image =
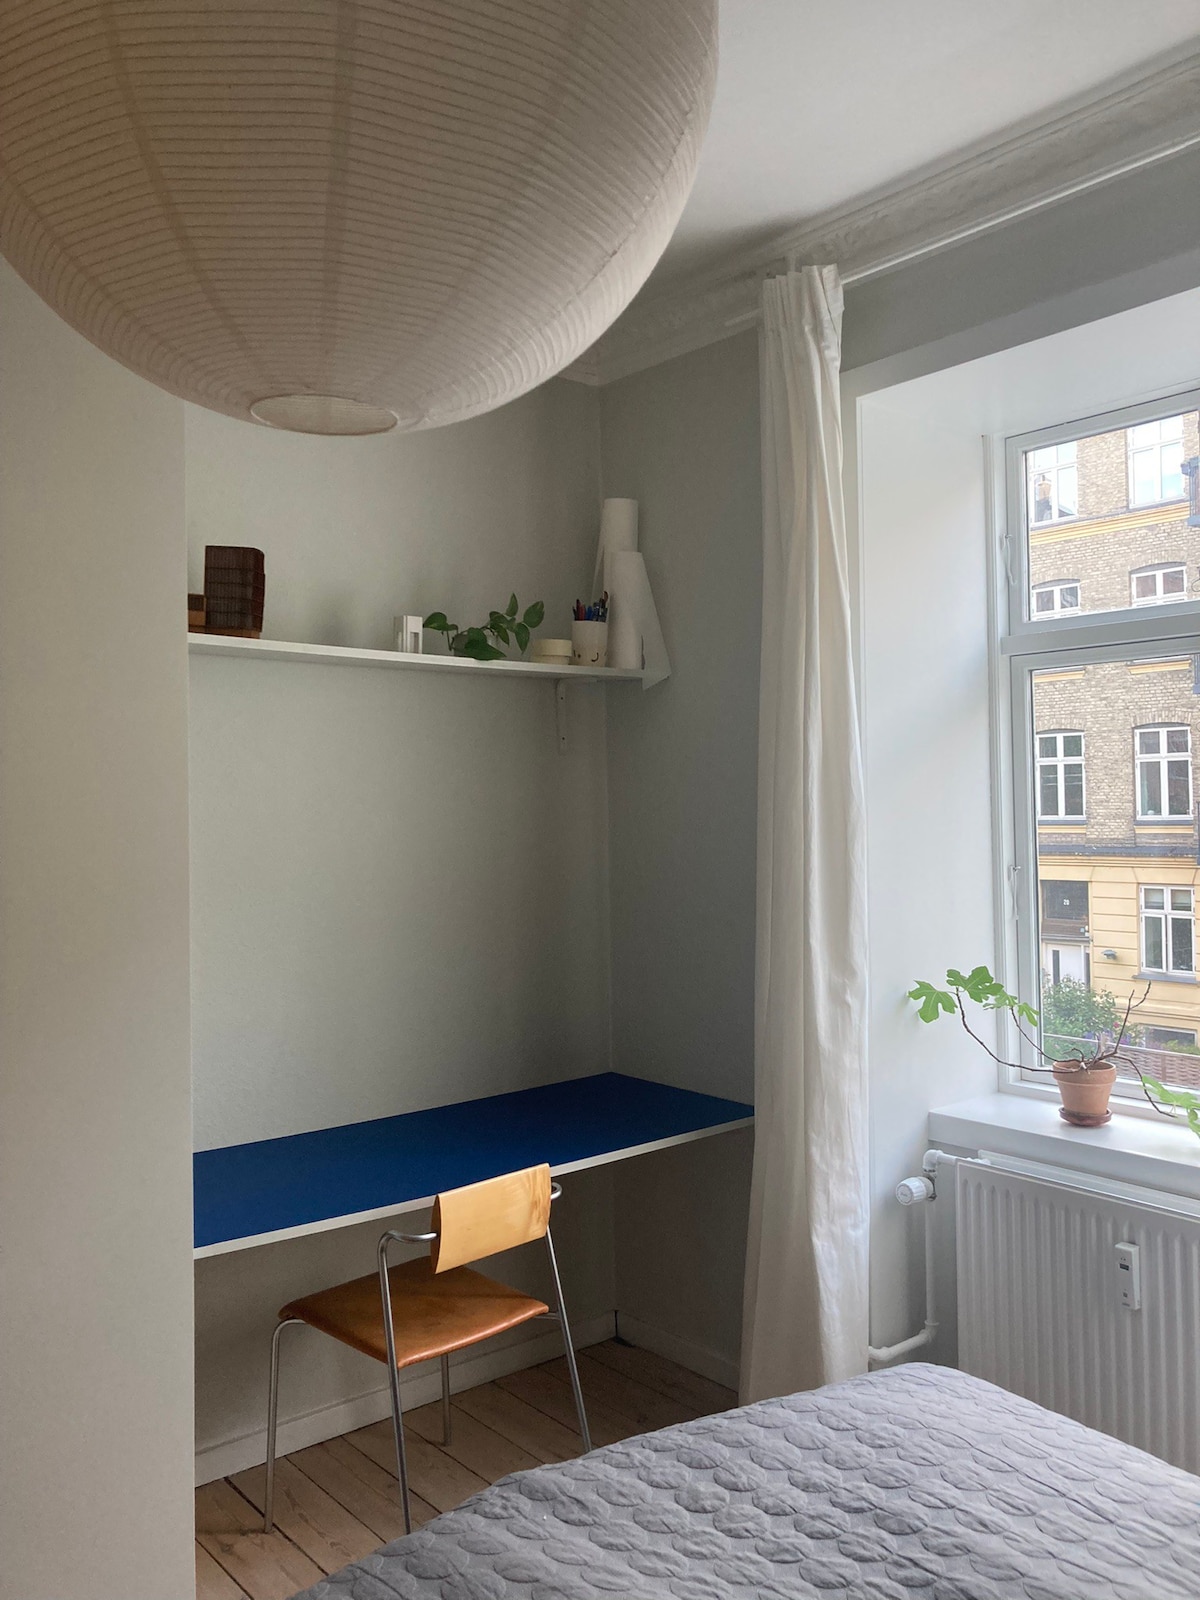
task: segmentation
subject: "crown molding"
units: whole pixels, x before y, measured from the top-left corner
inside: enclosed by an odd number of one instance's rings
[[[1146,72],[1110,82],[1102,93],[1067,102],[1052,115],[1018,125],[1000,139],[975,144],[948,162],[924,168],[897,184],[882,187],[844,207],[826,212],[696,275],[645,289],[611,328],[562,375],[596,387],[730,336],[756,323],[762,279],[801,262],[836,262],[847,285],[878,275],[1200,144],[1200,49]]]

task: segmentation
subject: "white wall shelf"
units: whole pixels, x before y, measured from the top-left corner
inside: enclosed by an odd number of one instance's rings
[[[396,651],[374,650],[262,639],[258,640],[207,634],[188,634],[189,653],[279,661],[300,660],[350,666],[540,678],[570,682],[642,681],[642,671],[608,668],[592,670],[516,660],[478,662],[470,659],[441,655],[408,654]]]

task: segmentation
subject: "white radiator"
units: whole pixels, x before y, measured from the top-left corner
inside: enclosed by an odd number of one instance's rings
[[[965,1370],[1194,1472],[1200,1471],[1200,1203],[1007,1158],[985,1158],[956,1165],[956,1238],[960,1366]]]

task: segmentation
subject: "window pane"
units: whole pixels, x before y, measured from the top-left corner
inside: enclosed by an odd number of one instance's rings
[[[1186,761],[1171,760],[1167,763],[1168,775],[1168,815],[1184,818],[1190,814],[1191,806],[1190,779],[1190,764]]]
[[[1068,763],[1064,767],[1064,812],[1067,816],[1082,817],[1084,813],[1084,784],[1082,764]]]
[[[1127,1003],[1150,991],[1132,1020],[1138,1032],[1122,1052],[1163,1083],[1200,1085],[1200,1052],[1185,1042],[1191,1032],[1200,1040],[1200,999],[1194,914],[1200,877],[1200,831],[1192,811],[1191,749],[1200,747],[1200,695],[1197,691],[1196,641],[1189,639],[1183,655],[1079,661],[1066,651],[1053,668],[1032,671],[1031,763],[1040,819],[1035,821],[1037,888],[1031,899],[1038,926],[1032,956],[1041,980],[1042,1045],[1058,1058],[1116,1030]],[[1163,1030],[1158,1044],[1151,1044],[1151,1028]],[[1133,1068],[1119,1063],[1121,1077],[1129,1078]]]
[[[1171,970],[1175,972],[1190,972],[1193,967],[1192,945],[1193,941],[1192,922],[1190,917],[1176,917],[1171,918]]]
[[[1061,598],[1060,603],[1062,609],[1067,610],[1080,608],[1080,590],[1078,585],[1067,585],[1060,590]]]
[[[1185,574],[1182,568],[1164,570],[1162,577],[1162,592],[1166,594],[1183,593],[1185,589]]]
[[[1193,578],[1200,564],[1200,529],[1188,527],[1182,462],[1200,453],[1200,415],[1195,410],[1131,427],[1116,429],[1030,450],[1024,458],[1024,495],[1028,532],[1028,615],[1048,622],[1062,610],[1107,611],[1154,603],[1166,596],[1200,601],[1177,573],[1166,579],[1151,569],[1184,568]],[[1071,574],[1088,574],[1077,598],[1059,590],[1057,600],[1042,598],[1049,585],[1080,584]],[[1130,518],[1130,510],[1153,505],[1162,509],[1154,518]]]
[[[1049,817],[1057,816],[1059,812],[1058,797],[1058,769],[1056,765],[1048,765],[1041,768],[1040,814]]]
[[[1156,817],[1162,815],[1162,768],[1160,762],[1143,762],[1140,767],[1139,811],[1143,817]]]

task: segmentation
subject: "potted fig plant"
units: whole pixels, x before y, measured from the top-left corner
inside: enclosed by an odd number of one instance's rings
[[[1035,1033],[1039,1023],[1039,1012],[1006,990],[986,966],[977,966],[969,973],[948,969],[944,989],[922,980],[907,995],[917,1006],[920,1019],[929,1024],[943,1015],[957,1015],[965,1031],[998,1064],[1018,1070],[989,1047],[970,1025],[966,1001],[985,1011],[1008,1011],[1018,1032],[1045,1065],[1031,1069],[1052,1073],[1061,1097],[1060,1116],[1073,1126],[1100,1127],[1110,1120],[1109,1098],[1117,1075],[1117,1062],[1125,1062],[1139,1078],[1143,1075],[1121,1052],[1129,1037],[1130,1016],[1147,999],[1149,985],[1138,1000],[1131,995],[1118,1024],[1109,1036],[1102,1034],[1094,1041],[1073,1041],[1068,1051],[1065,1040],[1049,1036],[1050,1042],[1059,1044],[1062,1054],[1047,1053]]]

